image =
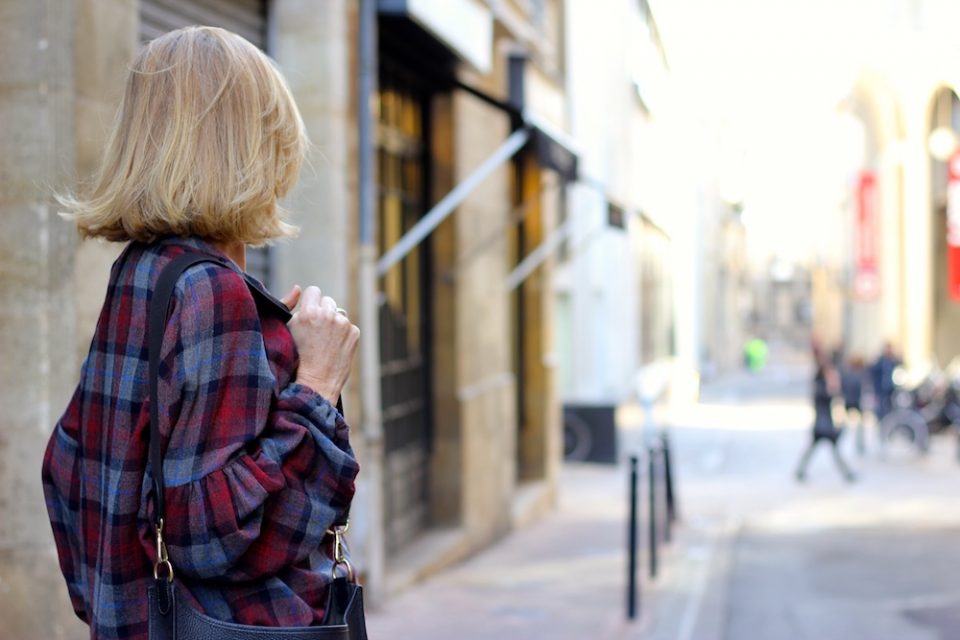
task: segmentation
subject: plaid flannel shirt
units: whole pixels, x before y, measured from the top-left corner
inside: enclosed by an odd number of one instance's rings
[[[282,314],[258,308],[241,270],[213,247],[197,239],[168,238],[149,245],[131,243],[113,265],[107,295],[77,389],[49,441],[43,465],[43,482],[47,507],[71,601],[78,616],[90,625],[92,638],[147,638],[146,592],[156,554],[152,525],[153,493],[146,463],[148,457],[149,407],[147,324],[149,299],[162,267],[186,249],[223,257],[231,268],[209,263],[191,266],[178,279],[164,336],[159,377],[160,425],[164,455],[166,514],[165,537],[180,589],[193,605],[221,620],[267,626],[319,624],[332,571],[331,542],[325,531],[348,511],[358,466],[348,440],[348,426],[332,404],[308,388],[293,382],[298,362],[295,346]]]

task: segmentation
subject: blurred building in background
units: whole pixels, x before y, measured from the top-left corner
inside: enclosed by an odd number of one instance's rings
[[[571,133],[580,155],[580,181],[568,189],[569,231],[557,271],[558,357],[566,426],[565,448],[567,456],[596,461],[615,461],[617,454],[614,416],[616,407],[634,394],[634,375],[642,363],[673,356],[672,331],[673,310],[668,267],[673,248],[668,232],[643,208],[641,178],[643,143],[650,138],[650,106],[643,100],[655,100],[663,90],[665,62],[652,18],[643,2],[608,0],[595,3],[568,2],[568,85]],[[647,305],[647,316],[642,318],[641,297]]]
[[[675,132],[688,124],[676,119],[668,58],[654,13],[646,0],[606,0],[567,3],[567,93],[570,106],[570,132],[581,159],[579,180],[568,189],[569,232],[556,272],[558,352],[561,394],[565,404],[565,446],[569,457],[608,462],[617,458],[614,424],[615,408],[642,395],[653,401],[669,391],[688,394],[695,389],[706,342],[713,339],[714,310],[703,316],[704,270],[713,272],[730,236],[718,240],[705,225],[717,221],[714,211],[704,206],[694,157],[683,157],[684,148]]]
[[[875,56],[863,68],[842,108],[856,119],[860,129],[857,165],[850,170],[844,222],[836,229],[846,240],[845,261],[834,275],[842,296],[842,311],[834,315],[833,327],[852,350],[873,358],[887,340],[903,355],[908,365],[922,369],[932,364],[944,366],[960,354],[960,264],[956,253],[960,235],[949,232],[960,220],[949,213],[960,210],[959,171],[949,167],[958,157],[957,133],[960,128],[960,110],[956,93],[960,87],[960,49],[952,32],[960,17],[960,6],[943,0],[894,1],[875,17],[884,31],[884,54]]]

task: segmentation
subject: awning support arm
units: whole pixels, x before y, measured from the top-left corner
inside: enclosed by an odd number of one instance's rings
[[[505,280],[505,286],[509,292],[518,286],[543,262],[553,253],[570,234],[572,230],[571,219],[568,219],[555,229],[532,251],[515,267]]]
[[[515,155],[529,140],[531,133],[530,128],[524,127],[511,134],[498,149],[433,207],[391,248],[377,261],[377,275],[381,277],[410,252],[454,211],[480,183],[501,165]]]

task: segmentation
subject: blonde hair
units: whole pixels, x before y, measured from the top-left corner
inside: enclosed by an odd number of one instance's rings
[[[300,114],[281,74],[261,51],[237,34],[213,27],[189,27],[168,33],[146,44],[134,61],[100,168],[86,197],[64,196],[59,201],[70,210],[64,216],[75,220],[82,236],[112,240],[150,242],[165,235],[194,236],[218,242],[240,242],[256,245],[296,233],[297,228],[285,222],[278,201],[295,185],[308,143]]]

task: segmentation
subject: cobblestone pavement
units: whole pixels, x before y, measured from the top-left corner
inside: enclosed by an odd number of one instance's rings
[[[807,439],[812,414],[806,402],[806,369],[783,366],[758,377],[739,375],[706,385],[701,403],[676,409],[667,416],[676,453],[682,522],[671,545],[664,550],[658,579],[642,581],[641,619],[628,625],[625,621],[626,466],[566,465],[563,474],[559,510],[462,564],[404,592],[369,617],[371,638],[461,638],[641,638],[655,640],[787,640],[960,639],[960,499],[956,441],[935,440],[932,454],[923,460],[904,448],[893,448],[882,458],[868,430],[868,449],[864,458],[853,454],[851,437],[844,440],[844,454],[859,473],[858,483],[845,484],[825,449],[814,456],[805,485],[796,483],[792,473]],[[641,412],[627,409],[621,413],[623,453],[636,451],[642,441]]]

